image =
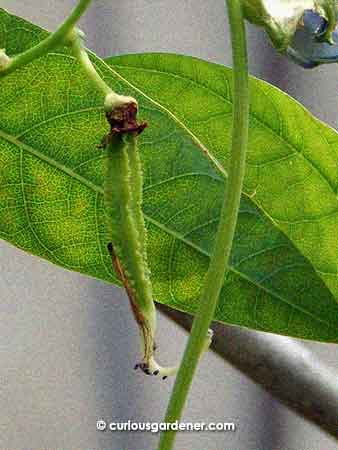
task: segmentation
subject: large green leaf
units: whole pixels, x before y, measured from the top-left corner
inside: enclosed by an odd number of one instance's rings
[[[257,329],[322,341],[338,342],[337,265],[337,239],[334,233],[337,220],[337,134],[310,116],[300,105],[273,87],[253,79],[251,85],[250,141],[246,181],[231,261],[231,271],[225,281],[215,319]],[[61,49],[0,80],[0,236],[21,248],[61,266],[111,282],[115,280],[106,246],[108,240],[103,208],[102,191],[104,154],[95,147],[107,130],[102,107],[102,98],[85,78],[69,51]],[[231,71],[223,67],[184,56],[151,54],[119,57],[110,60],[114,70],[92,54],[92,58],[100,73],[115,90],[139,98],[141,116],[151,124],[140,140],[145,174],[144,206],[149,235],[149,256],[157,300],[190,313],[195,311],[200,287],[209,261],[225,185],[231,114]],[[0,48],[5,47],[10,54],[17,53],[36,43],[47,34],[41,29],[0,9]]]

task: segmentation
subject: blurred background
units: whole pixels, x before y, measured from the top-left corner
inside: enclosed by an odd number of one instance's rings
[[[137,361],[139,347],[138,332],[123,292],[103,283],[54,266],[0,242],[0,358],[1,362],[0,379],[0,448],[16,450],[38,449],[155,450],[158,437],[150,433],[101,433],[96,430],[96,422],[99,417],[109,421],[158,421],[163,418],[173,383],[172,378],[162,382],[133,371],[133,364]],[[176,449],[213,450],[337,450],[337,442],[291,412],[223,360],[209,352],[200,365],[184,415],[184,421],[236,422],[236,433],[181,433],[177,440]],[[155,0],[102,0],[93,4],[80,26],[87,33],[87,45],[102,57],[113,55],[151,51],[173,52],[195,56],[231,66],[231,54],[224,0]],[[318,117],[336,128],[338,113],[338,69],[335,64],[306,72],[275,53],[260,30],[248,26],[250,73],[271,82],[297,99]],[[50,30],[54,30],[75,4],[76,0],[0,0],[0,6]],[[158,342],[167,363],[178,361],[186,343],[186,334],[162,315],[159,319]],[[333,345],[305,343],[329,366],[338,369],[338,348]]]

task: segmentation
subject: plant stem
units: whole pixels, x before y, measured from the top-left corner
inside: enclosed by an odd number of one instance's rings
[[[52,49],[63,43],[65,39],[74,27],[74,26],[83,14],[90,4],[91,0],[79,0],[77,5],[68,17],[55,32],[51,34],[45,39],[35,46],[20,54],[13,57],[5,69],[0,71],[0,77],[4,76],[42,56]]]
[[[337,373],[321,363],[316,355],[291,338],[247,329],[237,326],[215,323],[213,329],[215,338],[211,345],[211,349],[253,381],[257,383],[274,397],[286,405],[295,413],[303,417],[333,437],[338,441],[338,429],[337,425],[338,409],[338,380]],[[161,304],[157,304],[157,309],[189,332],[192,320],[191,316]]]
[[[89,57],[87,52],[82,43],[82,38],[78,33],[78,29],[73,31],[78,34],[73,37],[72,43],[72,47],[74,55],[75,56],[85,72],[88,78],[96,85],[97,89],[101,91],[105,97],[106,96],[113,93],[112,89],[107,85],[97,72]]]
[[[244,176],[248,129],[249,99],[247,55],[246,45],[245,28],[240,0],[227,0],[232,46],[233,60],[234,94],[232,140],[230,156],[229,174],[226,191],[221,213],[220,221],[214,245],[214,250],[201,292],[199,307],[193,323],[191,334],[177,376],[165,418],[165,423],[172,423],[181,418],[187,397],[205,340],[209,326],[213,318],[215,309],[228,267],[229,258],[233,241],[239,208]],[[176,432],[171,430],[161,434],[158,450],[172,450]]]
[[[73,33],[68,35],[68,40],[72,48],[74,56],[75,56],[85,73],[87,77],[105,97],[105,102],[104,104],[106,112],[110,112],[116,108],[126,106],[129,104],[133,103],[137,105],[136,99],[130,96],[120,95],[113,91],[107,83],[102,79],[89,57],[86,49],[83,45],[83,39],[82,32],[76,28],[74,28]]]

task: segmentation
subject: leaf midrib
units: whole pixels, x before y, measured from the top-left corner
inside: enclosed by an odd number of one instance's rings
[[[28,145],[0,129],[0,137],[21,149],[44,161],[78,181],[96,193],[103,195],[104,191],[103,188],[88,180],[63,164]],[[230,266],[230,270],[248,282],[256,286],[275,298],[319,322],[323,323],[331,328],[333,325],[329,323],[308,311],[292,303],[277,293],[262,285],[256,280],[251,279],[250,277],[237,270],[232,266]],[[177,232],[167,227],[146,214],[144,214],[147,221],[148,221],[169,235],[184,243],[206,257],[210,258],[210,254],[206,251],[181,235]]]

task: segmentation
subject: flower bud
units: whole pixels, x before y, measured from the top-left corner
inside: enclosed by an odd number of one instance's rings
[[[274,46],[279,52],[287,54],[292,60],[306,68],[311,68],[323,63],[336,62],[338,58],[338,35],[336,28],[338,17],[338,1],[334,0],[242,0],[244,15],[248,21],[264,28],[268,34]]]

